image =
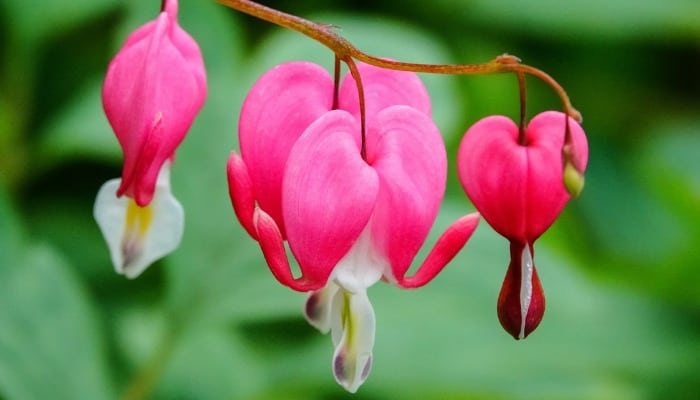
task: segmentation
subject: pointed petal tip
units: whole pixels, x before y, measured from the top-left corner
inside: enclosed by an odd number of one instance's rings
[[[458,253],[466,244],[477,227],[481,217],[478,212],[474,212],[459,218],[442,234],[422,264],[418,269],[415,274],[409,277],[404,277],[405,271],[401,271],[394,268],[391,276],[385,277],[391,282],[405,289],[410,289],[422,287],[434,279],[444,268]]]
[[[524,339],[538,327],[543,317],[545,309],[545,299],[543,290],[529,250],[529,246],[520,244],[513,244],[511,248],[512,259],[505,276],[499,295],[497,309],[499,322],[506,331],[517,340]]]

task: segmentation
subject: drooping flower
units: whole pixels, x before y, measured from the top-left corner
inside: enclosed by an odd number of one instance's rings
[[[430,117],[430,102],[426,91],[416,74],[384,70],[359,64],[366,101],[366,154],[363,159],[358,93],[354,79],[348,74],[339,89],[337,109],[333,109],[333,80],[322,68],[308,63],[288,63],[275,67],[257,82],[244,102],[239,131],[242,156],[233,153],[228,164],[229,187],[233,205],[240,222],[259,243],[272,273],[283,284],[295,290],[308,292],[305,314],[308,321],[324,333],[330,331],[335,347],[332,368],[336,381],[351,392],[355,392],[367,377],[371,368],[375,318],[365,290],[382,278],[401,287],[411,288],[420,287],[434,278],[465,244],[479,221],[476,213],[461,217],[447,229],[414,276],[406,277],[407,270],[425,240],[437,214],[444,193],[446,177],[446,155],[441,136]],[[293,277],[285,250],[285,238],[299,266],[302,276]]]
[[[149,264],[176,248],[182,235],[184,216],[181,206],[170,193],[169,170],[176,149],[182,141],[203,104],[207,90],[205,70],[200,50],[197,44],[177,23],[178,0],[165,0],[162,11],[155,20],[147,23],[132,33],[109,65],[102,91],[102,99],[105,113],[123,151],[124,161],[121,179],[109,181],[103,185],[97,198],[94,211],[95,217],[108,243],[116,271],[132,278],[138,276]]]
[[[572,164],[580,174],[585,170],[588,152],[587,143],[583,130],[573,119],[569,118],[570,135],[570,159],[564,161],[562,154],[566,129],[566,117],[563,113],[550,111],[542,113],[534,117],[522,134],[514,122],[503,116],[492,116],[480,120],[467,131],[460,145],[457,160],[459,178],[467,194],[477,209],[493,229],[510,241],[511,260],[498,298],[498,317],[504,329],[517,339],[523,339],[540,323],[545,307],[544,295],[534,262],[534,241],[548,229],[560,213],[570,197],[564,184],[564,169],[567,162]]]

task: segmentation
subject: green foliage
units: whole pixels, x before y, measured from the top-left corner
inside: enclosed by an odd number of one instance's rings
[[[559,78],[584,116],[592,150],[583,196],[568,206],[559,222],[538,242],[536,261],[548,301],[542,326],[523,342],[516,342],[499,327],[494,307],[507,262],[507,243],[483,222],[461,255],[431,284],[417,291],[401,291],[383,283],[369,290],[378,322],[373,372],[355,399],[616,399],[695,398],[700,356],[698,321],[700,306],[700,223],[700,141],[698,55],[700,6],[693,0],[627,2],[619,0],[594,2],[466,1],[458,8],[454,2],[382,1],[348,12],[345,2],[328,2],[311,19],[339,26],[341,34],[372,55],[419,62],[481,62],[508,51]],[[131,282],[113,273],[106,247],[92,218],[92,203],[100,184],[120,173],[121,153],[100,106],[100,85],[108,60],[130,31],[155,15],[159,1],[42,2],[41,8],[19,0],[1,0],[0,5],[0,297],[0,399],[109,399],[151,391],[154,399],[310,399],[349,398],[333,380],[331,370],[332,340],[309,327],[300,315],[304,296],[280,286],[269,272],[257,246],[236,222],[228,197],[224,166],[230,151],[237,148],[237,117],[246,91],[264,70],[286,60],[301,59],[332,67],[333,54],[303,36],[261,24],[213,2],[180,1],[180,22],[202,46],[210,84],[207,102],[177,154],[172,173],[173,191],[186,209],[185,239],[178,250]],[[432,96],[434,116],[446,140],[451,161],[466,126],[489,113],[517,116],[517,86],[513,76],[459,77],[422,76]],[[427,246],[458,216],[473,210],[451,175],[447,198]],[[547,88],[530,79],[529,115],[560,105]],[[314,9],[319,0],[278,5],[290,11]],[[77,58],[52,62],[63,50]]]

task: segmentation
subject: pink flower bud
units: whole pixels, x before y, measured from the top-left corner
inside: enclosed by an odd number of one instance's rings
[[[203,104],[207,90],[205,71],[200,49],[197,44],[177,23],[177,0],[166,0],[163,9],[157,18],[139,28],[128,37],[124,45],[111,62],[103,86],[102,97],[105,113],[116,135],[124,155],[124,163],[121,182],[116,196],[126,195],[134,199],[139,206],[146,206],[153,199],[157,177],[165,161],[171,159]]]

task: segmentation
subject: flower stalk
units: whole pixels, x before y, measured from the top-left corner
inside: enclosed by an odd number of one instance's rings
[[[406,62],[386,59],[370,55],[360,50],[334,31],[334,25],[316,23],[297,16],[285,13],[249,0],[216,0],[221,4],[257,18],[300,33],[328,47],[336,56],[351,68],[350,63],[354,59],[377,67],[394,70],[421,73],[462,75],[477,75],[510,73],[523,74],[535,76],[553,89],[562,102],[563,112],[578,122],[582,122],[582,117],[579,111],[574,108],[567,93],[559,83],[547,73],[537,68],[521,63],[520,58],[507,54],[500,55],[488,62],[473,64],[434,64]]]

